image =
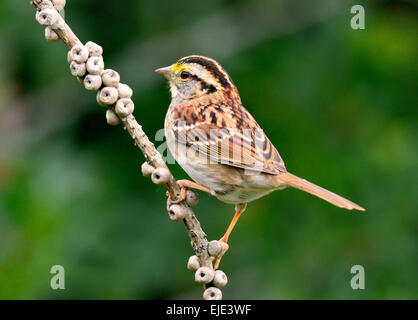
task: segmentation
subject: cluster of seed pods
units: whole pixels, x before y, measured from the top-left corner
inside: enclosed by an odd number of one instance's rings
[[[98,90],[96,98],[98,104],[105,107],[109,107],[106,113],[106,119],[108,124],[114,126],[119,124],[122,119],[130,115],[134,110],[134,104],[131,99],[133,92],[129,86],[120,82],[120,76],[115,70],[109,69],[104,69],[104,63],[102,55],[102,47],[92,42],[87,42],[86,45],[79,44],[72,47],[68,54],[68,61],[70,64],[70,68],[72,75],[77,77],[87,90],[92,91]]]
[[[198,257],[196,255],[192,255],[188,261],[187,268],[191,271],[195,272],[195,282],[201,283],[205,285],[205,290],[202,297],[206,300],[222,300],[222,293],[221,289],[227,285],[228,281],[226,274],[220,270],[215,270],[211,267],[201,267]],[[216,258],[220,254],[222,250],[221,246],[217,240],[214,240],[209,242],[207,250],[210,256]]]
[[[191,271],[195,272],[195,281],[204,284],[205,290],[202,297],[206,300],[222,300],[222,292],[220,288],[222,288],[227,285],[228,280],[226,274],[220,270],[215,270],[211,267],[205,267],[200,265],[199,259],[195,254],[188,259],[187,268]],[[147,162],[142,164],[142,172],[144,176],[150,178],[154,184],[162,185],[168,182],[171,175],[167,168],[156,168],[156,169]],[[168,210],[169,218],[173,221],[181,221],[188,215],[187,211],[185,207],[179,204],[170,204]],[[209,242],[207,249],[209,255],[214,258],[221,254],[222,248],[219,241],[214,240]],[[186,201],[187,205],[192,206],[196,205],[198,203],[199,199],[198,195],[192,190],[187,190]]]
[[[80,44],[74,45],[69,51],[67,57],[71,72],[84,86],[89,91],[98,91],[96,98],[98,104],[108,108],[106,112],[106,120],[109,125],[115,126],[121,123],[121,120],[127,117],[134,112],[134,104],[131,99],[133,92],[129,86],[120,82],[120,75],[114,70],[104,68],[103,51],[102,47],[95,43],[90,41],[84,45]],[[45,32],[45,36],[48,41],[57,41],[59,38],[54,29],[60,27],[56,25],[60,18],[58,11],[62,11],[65,5],[65,0],[52,0],[55,9],[49,8],[36,12],[36,19],[41,25],[46,26]]]
[[[59,11],[60,13],[64,8],[67,0],[51,0],[54,8],[46,9],[36,12],[36,19],[41,25],[45,26],[45,38],[51,42],[55,42],[59,40],[57,33],[53,29],[58,28],[57,23],[60,17]]]

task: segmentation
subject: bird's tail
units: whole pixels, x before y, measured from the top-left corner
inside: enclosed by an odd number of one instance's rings
[[[336,206],[350,210],[354,209],[362,211],[366,211],[364,208],[346,199],[332,192],[314,184],[304,179],[298,177],[288,172],[286,172],[278,175],[279,180],[285,183],[290,186],[304,191],[323,199]]]

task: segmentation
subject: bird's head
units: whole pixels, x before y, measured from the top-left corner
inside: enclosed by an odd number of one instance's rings
[[[155,72],[165,76],[168,80],[173,101],[177,99],[179,103],[188,101],[199,97],[203,95],[215,93],[225,93],[236,89],[231,79],[221,65],[214,60],[203,56],[194,55],[179,59],[177,62],[167,67],[156,69]]]

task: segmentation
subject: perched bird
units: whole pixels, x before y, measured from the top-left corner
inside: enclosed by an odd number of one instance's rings
[[[159,74],[163,75],[168,79],[172,99],[165,120],[165,133],[169,150],[184,170],[194,181],[184,180],[177,181],[183,189],[180,201],[184,199],[186,188],[194,188],[210,193],[223,202],[235,204],[236,212],[225,234],[220,240],[223,247],[223,253],[219,256],[214,266],[217,268],[223,254],[228,248],[227,242],[230,234],[240,216],[244,212],[247,203],[257,199],[273,191],[285,188],[290,186],[312,194],[342,208],[350,210],[354,209],[364,211],[362,207],[334,193],[296,176],[288,172],[280,155],[256,121],[244,107],[233,81],[219,63],[212,59],[203,56],[194,55],[182,58],[172,65],[154,70]]]

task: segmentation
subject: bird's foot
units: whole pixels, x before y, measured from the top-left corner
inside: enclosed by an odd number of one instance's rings
[[[205,186],[202,185],[186,179],[181,179],[183,180],[178,180],[177,183],[181,189],[180,194],[177,200],[172,200],[169,194],[168,196],[168,200],[170,204],[177,204],[185,200],[187,196],[187,189],[190,188],[200,190],[209,193],[211,193],[210,189]]]
[[[218,269],[219,265],[224,254],[228,251],[229,247],[228,242],[227,244],[227,239],[221,238],[219,241],[220,246],[221,244],[221,252],[216,256],[218,257],[211,257],[211,258],[212,263],[215,259],[214,270]]]

